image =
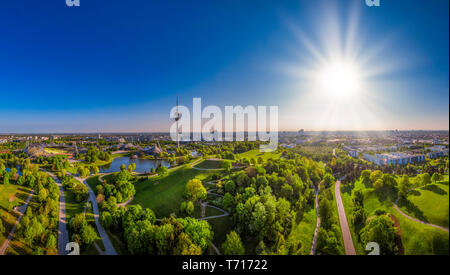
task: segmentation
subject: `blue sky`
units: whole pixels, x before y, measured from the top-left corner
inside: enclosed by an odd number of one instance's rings
[[[449,117],[449,23],[449,1],[381,0],[381,7],[366,7],[364,0],[346,1],[314,1],[230,0],[226,1],[196,0],[121,1],[81,0],[81,7],[67,7],[64,0],[32,1],[6,1],[0,10],[0,133],[23,132],[57,132],[168,131],[170,125],[169,112],[178,94],[182,104],[191,107],[193,97],[201,97],[203,105],[279,105],[280,130],[387,129],[448,129]],[[376,70],[366,81],[364,97],[346,100],[353,102],[361,124],[352,121],[352,114],[342,112],[346,105],[332,106],[319,97],[310,96],[315,90],[304,77],[292,74],[292,70],[315,72],[314,60],[310,45],[325,57],[331,45],[338,44],[333,36],[341,37],[342,49],[346,50],[345,38],[355,27],[354,44],[359,46],[356,60],[369,60],[360,66],[362,71]],[[337,26],[342,31],[338,34],[331,30]]]

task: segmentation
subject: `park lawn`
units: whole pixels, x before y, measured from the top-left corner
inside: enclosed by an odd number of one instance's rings
[[[0,244],[2,244],[5,239],[8,235],[13,226],[17,219],[18,215],[12,211],[14,206],[19,206],[24,204],[30,193],[31,189],[21,186],[11,184],[5,185],[0,183],[0,220],[3,224],[5,231],[3,234],[0,234]],[[11,198],[12,202],[9,202]]]
[[[190,179],[197,178],[201,180],[205,179],[210,174],[215,172],[211,171],[206,171],[198,170],[187,167],[184,167],[170,171],[167,175],[151,177],[145,181],[141,181],[135,184],[136,194],[131,204],[138,204],[145,208],[149,208],[153,210],[158,218],[166,217],[173,213],[179,215],[179,210],[181,202],[184,200],[183,195],[186,184]]]
[[[351,196],[349,192],[353,192],[354,190],[361,189],[364,194],[364,208],[369,216],[373,215],[375,210],[380,209],[392,214],[398,219],[401,233],[401,237],[405,255],[426,254],[448,254],[449,252],[448,244],[449,238],[449,234],[442,230],[423,224],[412,221],[401,215],[394,207],[394,201],[395,199],[388,196],[380,196],[376,194],[373,188],[366,188],[361,182],[357,181],[352,185],[342,187],[342,189],[347,189],[342,194],[347,218],[350,219],[353,206],[351,202]],[[364,253],[363,250],[364,245],[360,243],[359,238],[353,238],[356,248],[359,253]],[[352,223],[349,220],[349,225],[354,234],[355,229]]]
[[[222,160],[204,160],[194,166],[195,168],[206,169],[222,169],[222,166],[224,161]]]
[[[84,208],[86,204],[86,201],[78,203],[75,199],[75,195],[72,191],[68,190],[64,190],[66,206],[66,216],[67,222],[70,222],[71,218],[72,218],[77,214],[82,213],[84,212]],[[73,181],[77,184],[81,184],[75,179],[71,179],[71,181]]]
[[[214,241],[212,241],[219,250],[219,251],[223,251],[221,247],[223,242],[225,242],[226,238],[226,235],[230,233],[231,229],[232,231],[234,226],[231,215],[219,218],[206,220],[210,225],[214,233],[213,240]]]
[[[120,233],[114,233],[107,229],[105,229],[108,235],[110,240],[118,255],[130,255],[130,253],[127,248],[127,245],[123,239],[120,235]],[[102,244],[103,246],[103,242],[101,242]]]
[[[210,207],[206,207],[205,212],[205,217],[216,216],[224,214],[223,212],[215,208]]]
[[[239,154],[237,154],[237,158],[245,158],[249,160],[253,158],[256,160],[260,157],[265,161],[272,158],[273,159],[278,159],[281,155],[281,153],[269,152],[260,152],[259,149],[255,149]]]
[[[25,242],[25,240],[17,235],[17,229],[16,227],[16,231],[13,237],[10,242],[8,247],[5,253],[7,255],[29,255],[33,253],[33,249],[38,248],[36,247],[32,247]],[[27,211],[30,206],[31,208],[34,216],[37,211],[40,204],[37,200],[37,196],[35,195],[34,194],[30,201],[27,209]],[[45,251],[44,247],[42,247],[44,251]],[[59,208],[59,203],[58,206]]]
[[[449,226],[449,191],[448,180],[445,182],[432,184],[410,191],[407,197],[407,202],[399,202],[399,206],[403,212],[410,216],[414,217],[420,220],[448,228]]]
[[[309,255],[311,250],[312,243],[317,220],[317,217],[315,208],[312,208],[305,212],[300,222],[294,226],[291,232],[288,237],[288,241],[291,239],[300,241],[302,245],[300,253],[302,255]]]
[[[101,183],[99,179],[100,177],[98,174],[97,176],[89,177],[86,181],[89,186],[94,192],[95,194],[96,190],[96,186],[98,185],[101,185]]]

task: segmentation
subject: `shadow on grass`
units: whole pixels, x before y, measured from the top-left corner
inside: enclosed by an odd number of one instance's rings
[[[421,195],[420,191],[416,190],[412,190],[408,192],[408,196],[420,196]]]
[[[422,188],[423,190],[427,190],[435,193],[441,195],[446,195],[447,193],[446,191],[442,189],[438,186],[435,184],[430,184],[432,185],[427,185]]]
[[[438,235],[434,237],[432,243],[433,250],[433,254],[438,255],[449,255],[449,243],[442,235]]]
[[[421,211],[418,207],[408,200],[402,199],[398,202],[398,206],[406,208],[407,212],[409,213],[413,213],[413,216],[418,219],[425,222],[429,222],[427,218],[424,215],[423,211]]]
[[[438,183],[444,185],[449,185],[449,181],[443,181],[441,182]]]

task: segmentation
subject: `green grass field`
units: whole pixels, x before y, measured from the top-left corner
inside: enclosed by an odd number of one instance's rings
[[[361,243],[359,239],[356,235],[357,228],[354,227],[350,220],[353,206],[351,195],[354,190],[361,189],[364,194],[364,208],[370,217],[376,209],[381,209],[392,214],[398,219],[400,227],[402,242],[406,255],[423,254],[449,254],[449,249],[448,244],[449,238],[449,234],[439,229],[412,221],[401,215],[394,207],[394,198],[387,196],[379,196],[374,192],[373,188],[366,188],[361,182],[357,181],[353,184],[341,187],[341,193],[347,216],[352,233],[353,241],[358,254],[364,254],[363,248],[365,245]]]
[[[65,190],[64,192],[65,196],[66,208],[66,217],[68,222],[77,214],[82,213],[84,212],[85,202],[78,203],[75,199],[75,194],[69,190]],[[80,183],[75,179],[71,179],[78,184]]]
[[[158,176],[152,177],[147,180],[139,182],[135,184],[136,194],[131,204],[139,204],[143,207],[152,209],[158,218],[169,216],[172,213],[179,214],[180,205],[183,200],[183,194],[186,184],[190,179],[197,178],[201,180],[205,179],[210,174],[215,172],[211,171],[197,170],[188,167],[184,167],[169,172],[166,176]]]
[[[33,253],[33,248],[28,245],[23,238],[19,237],[16,233],[10,242],[5,254],[10,255],[28,255]],[[37,200],[37,196],[33,195],[33,196],[29,203],[28,207],[32,207],[31,208],[34,214],[36,212],[38,207],[39,207],[39,203]],[[23,194],[27,197],[29,193],[27,194]],[[24,195],[24,197],[24,202],[26,199]],[[24,187],[19,187],[22,188]]]
[[[250,160],[251,158],[255,158],[256,161],[260,156],[263,160],[271,159],[270,158],[274,159],[278,159],[281,155],[280,153],[268,152],[260,152],[259,149],[253,149],[255,150],[251,150],[244,153],[238,154],[235,156],[238,158],[246,158]]]
[[[300,241],[302,245],[301,248],[301,255],[309,255],[311,248],[315,229],[316,225],[316,212],[315,208],[311,208],[309,211],[305,212],[301,220],[298,224],[294,226],[291,232],[288,237],[288,240],[292,239]]]
[[[2,244],[6,237],[9,233],[17,219],[17,214],[12,211],[13,207],[23,205],[28,197],[31,190],[29,188],[11,184],[6,185],[0,184],[0,218],[6,231],[2,234],[0,234],[0,244]]]
[[[94,192],[95,194],[96,190],[96,186],[102,183],[100,182],[99,178],[101,177],[97,175],[98,176],[94,176],[87,179],[86,181],[89,186]],[[107,177],[106,175],[105,177]]]
[[[223,160],[204,160],[194,166],[195,168],[206,169],[222,169]]]
[[[421,188],[419,188],[409,192],[407,197],[407,201],[403,201],[399,202],[399,206],[403,212],[410,216],[414,217],[420,220],[442,226],[448,228],[449,226],[449,192],[448,179],[447,181],[435,184],[430,184]]]
[[[231,217],[229,216],[225,216],[227,217],[223,217],[215,219],[211,219],[207,220],[211,227],[214,232],[213,242],[220,251],[221,251],[221,247],[222,243],[226,240],[226,235],[230,233],[230,232],[233,228],[233,222]]]

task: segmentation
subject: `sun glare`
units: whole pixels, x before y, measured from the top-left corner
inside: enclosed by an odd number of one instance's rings
[[[361,86],[361,80],[357,70],[353,65],[348,62],[333,62],[325,65],[321,68],[317,74],[317,82],[318,90],[326,96],[333,98],[338,98],[342,99],[356,96]]]

